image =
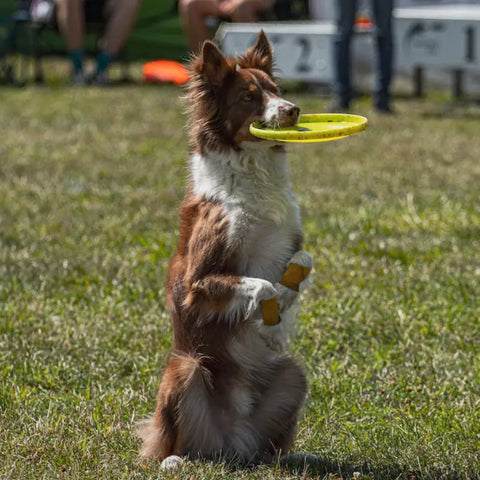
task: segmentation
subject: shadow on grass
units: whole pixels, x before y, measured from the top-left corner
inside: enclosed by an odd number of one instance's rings
[[[355,465],[345,462],[340,463],[323,456],[312,454],[295,453],[282,457],[278,463],[279,467],[293,474],[300,475],[304,478],[327,478],[336,479],[340,478],[345,479],[349,478],[362,479],[380,478],[384,480],[391,479],[411,479],[413,474],[416,477],[413,472],[404,472],[400,467],[378,468],[374,469],[367,464],[359,465]]]
[[[412,480],[431,479],[458,480],[459,476],[458,473],[452,470],[446,471],[433,471],[427,472],[413,471],[392,462],[391,464],[374,466],[367,463],[353,465],[347,462],[337,462],[323,456],[312,454],[293,453],[285,456],[280,459],[277,465],[282,469],[292,474],[301,476],[302,479],[316,478],[327,478],[330,480],[350,479],[359,480],[371,480],[375,479],[388,480]]]
[[[306,453],[294,453],[283,456],[273,463],[236,464],[227,462],[223,464],[225,470],[234,476],[241,472],[249,472],[253,474],[262,470],[262,466],[276,469],[282,476],[277,478],[291,478],[297,476],[302,479],[355,480],[371,480],[375,479],[392,480],[450,479],[458,479],[456,475],[445,476],[445,473],[437,475],[415,472],[394,464],[373,467],[366,462],[362,464],[353,464],[346,462],[337,462],[324,456]],[[197,461],[214,464],[218,462],[213,459],[201,459]]]

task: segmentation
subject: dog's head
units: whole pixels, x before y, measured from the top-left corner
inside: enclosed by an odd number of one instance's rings
[[[300,111],[298,107],[280,97],[278,87],[272,77],[273,61],[271,47],[263,31],[258,36],[256,43],[244,54],[236,58],[226,57],[213,42],[206,41],[200,54],[191,62],[191,79],[188,89],[187,99],[190,112],[190,130],[194,144],[200,151],[230,148],[241,149],[241,144],[246,141],[261,141],[249,133],[249,127],[252,122],[259,121],[269,127],[290,126],[296,123]]]

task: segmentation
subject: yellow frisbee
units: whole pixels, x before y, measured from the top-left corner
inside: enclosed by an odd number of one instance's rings
[[[284,142],[316,142],[334,140],[358,133],[366,129],[368,122],[366,118],[362,116],[349,114],[324,113],[322,114],[310,114],[300,115],[298,123],[290,127],[270,128],[263,127],[259,122],[255,122],[250,125],[250,133],[255,136],[263,139]]]

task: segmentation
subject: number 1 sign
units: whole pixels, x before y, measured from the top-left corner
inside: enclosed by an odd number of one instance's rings
[[[435,67],[451,69],[480,70],[480,6],[468,6],[446,7],[399,9],[395,12],[395,32],[398,51],[398,65],[402,68],[410,68],[416,66]]]

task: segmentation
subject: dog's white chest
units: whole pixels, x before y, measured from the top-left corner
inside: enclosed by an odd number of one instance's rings
[[[279,281],[285,269],[286,264],[292,255],[292,244],[294,241],[294,236],[299,233],[299,229],[297,229],[295,223],[276,224],[271,221],[266,221],[262,222],[254,222],[246,232],[239,250],[239,266],[240,274],[246,276],[265,279],[274,282]]]
[[[285,152],[273,150],[261,144],[245,145],[244,151],[219,155],[213,153],[206,158],[197,154],[192,157],[193,186],[195,193],[222,205],[229,220],[229,249],[236,252],[240,275],[262,278],[274,282],[281,278],[286,264],[293,254],[292,246],[301,232],[301,226],[299,209],[292,191],[286,160]]]

